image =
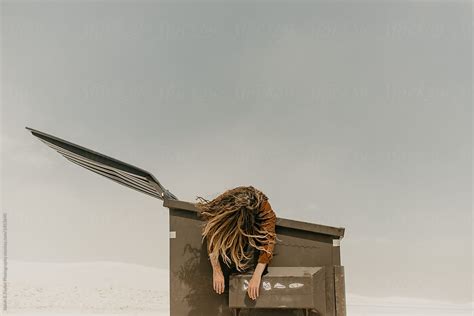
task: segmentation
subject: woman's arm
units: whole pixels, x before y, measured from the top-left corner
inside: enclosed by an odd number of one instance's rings
[[[255,300],[259,296],[259,292],[261,277],[266,266],[271,260],[273,256],[273,251],[276,238],[275,230],[276,222],[276,215],[272,209],[270,204],[267,200],[263,202],[261,210],[259,215],[262,220],[262,228],[266,230],[270,233],[264,246],[265,250],[261,250],[258,260],[258,263],[255,269],[252,277],[249,283],[248,292],[249,297]]]
[[[262,263],[269,264],[273,257],[273,252],[276,241],[276,236],[275,229],[277,217],[270,204],[267,200],[263,202],[259,215],[261,222],[262,228],[268,232],[269,234],[266,241],[265,241],[263,246],[266,250],[261,250],[258,260],[258,263]]]
[[[252,277],[249,283],[248,289],[247,291],[250,298],[254,300],[259,296],[259,291],[261,279],[262,274],[266,266],[266,263],[258,263],[255,269]]]
[[[218,260],[218,256],[213,254],[210,254],[209,256],[211,263],[211,265],[214,271],[221,271],[221,268],[220,264]]]
[[[218,260],[218,255],[210,254],[209,256],[211,263],[211,264],[213,271],[213,288],[216,292],[217,294],[221,294],[224,292],[225,286],[225,281],[222,270],[220,264]]]

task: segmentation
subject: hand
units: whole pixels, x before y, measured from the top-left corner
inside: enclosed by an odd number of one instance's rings
[[[259,296],[259,291],[261,279],[261,276],[257,275],[253,275],[248,285],[248,289],[247,291],[250,298],[254,300]]]
[[[213,273],[213,287],[217,294],[222,294],[224,291],[225,286],[225,282],[224,277],[222,271],[218,270],[214,270]]]

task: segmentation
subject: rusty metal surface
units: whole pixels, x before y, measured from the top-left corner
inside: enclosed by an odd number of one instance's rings
[[[230,275],[229,300],[229,307],[234,308],[271,308],[286,309],[290,308],[297,309],[311,309],[316,310],[321,314],[325,314],[326,310],[325,289],[325,267],[268,267],[268,273],[262,277],[260,289],[260,295],[257,300],[251,300],[247,295],[248,284],[252,276],[251,273]]]
[[[212,286],[212,270],[205,246],[201,239],[201,227],[204,222],[199,218],[197,212],[174,208],[170,208],[170,229],[173,233],[173,238],[170,238],[170,316],[177,316],[232,316],[232,310],[229,306],[229,281],[230,271],[224,264],[222,267],[226,281],[224,293],[219,295],[214,292]],[[286,227],[276,226],[278,238],[283,241],[277,243],[274,250],[274,256],[269,265],[269,270],[273,267],[325,267],[325,286],[324,303],[332,305],[326,307],[327,311],[320,316],[340,316],[335,314],[334,280],[333,265],[340,265],[339,258],[334,252],[339,252],[339,247],[333,247],[334,236],[327,235]],[[285,316],[305,315],[298,309],[272,309],[245,309],[240,312],[240,316],[260,315]],[[333,260],[337,258],[337,263]]]
[[[334,282],[335,286],[336,311],[337,316],[346,316],[346,308],[345,285],[345,280],[344,267],[342,266],[334,266],[334,270],[335,278]]]

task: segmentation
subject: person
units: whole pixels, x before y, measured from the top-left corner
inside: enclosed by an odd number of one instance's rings
[[[200,197],[196,198],[200,201],[195,204],[204,220],[202,227],[202,238],[205,243],[213,271],[213,288],[216,293],[223,294],[225,287],[225,281],[221,266],[221,261],[234,273],[253,271],[247,290],[249,297],[254,300],[260,295],[259,291],[262,275],[267,274],[267,267],[273,257],[274,246],[277,239],[275,230],[276,216],[265,194],[252,186],[240,186],[226,191],[210,201]]]

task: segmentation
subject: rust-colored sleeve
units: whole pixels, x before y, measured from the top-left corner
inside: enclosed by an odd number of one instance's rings
[[[275,234],[276,219],[276,215],[273,210],[269,202],[267,200],[262,203],[260,210],[259,216],[262,222],[262,228],[266,230],[271,233]],[[258,260],[258,263],[263,263],[268,264],[273,257],[273,252],[275,241],[275,236],[270,236],[267,241],[265,241],[263,245],[265,249],[271,253],[267,253],[266,251],[261,250]]]

